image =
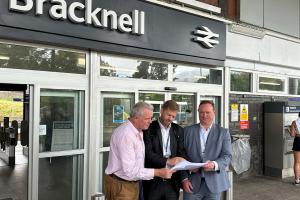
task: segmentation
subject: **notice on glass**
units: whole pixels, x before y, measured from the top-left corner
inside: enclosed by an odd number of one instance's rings
[[[180,162],[170,169],[177,171],[182,170],[190,170],[197,169],[202,167],[207,163],[194,163],[184,160]]]
[[[124,114],[123,116],[124,110],[124,106],[122,105],[114,105],[113,108],[113,123],[122,123],[126,120],[124,120]]]
[[[238,111],[238,104],[231,104],[231,122],[237,122],[238,120],[239,115],[237,114],[239,114]]]
[[[39,125],[39,135],[46,135],[47,126],[45,125]]]

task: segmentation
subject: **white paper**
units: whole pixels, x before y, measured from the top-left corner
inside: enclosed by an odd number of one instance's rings
[[[205,165],[207,163],[194,163],[184,160],[180,162],[170,169],[177,171],[180,170],[190,170],[197,169]]]
[[[46,135],[47,126],[45,125],[39,125],[39,135]]]

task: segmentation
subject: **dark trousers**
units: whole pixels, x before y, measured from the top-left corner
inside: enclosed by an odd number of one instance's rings
[[[169,180],[163,181],[165,180],[160,179],[160,180],[155,179],[153,180],[147,181],[143,181],[143,188],[144,200],[178,200],[179,196],[179,189],[175,189],[175,188],[171,181]]]

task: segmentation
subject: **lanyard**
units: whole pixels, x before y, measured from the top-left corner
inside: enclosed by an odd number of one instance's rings
[[[168,133],[168,135],[167,139],[165,143],[163,143],[164,151],[165,149],[164,157],[167,157],[167,159],[170,155],[168,153],[169,142],[170,144],[169,140],[170,142],[170,133]]]

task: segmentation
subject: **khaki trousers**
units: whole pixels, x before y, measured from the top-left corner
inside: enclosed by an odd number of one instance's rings
[[[104,184],[105,196],[106,200],[138,200],[139,192],[139,184],[138,182],[134,182],[124,181],[108,175],[105,175],[104,179]]]

